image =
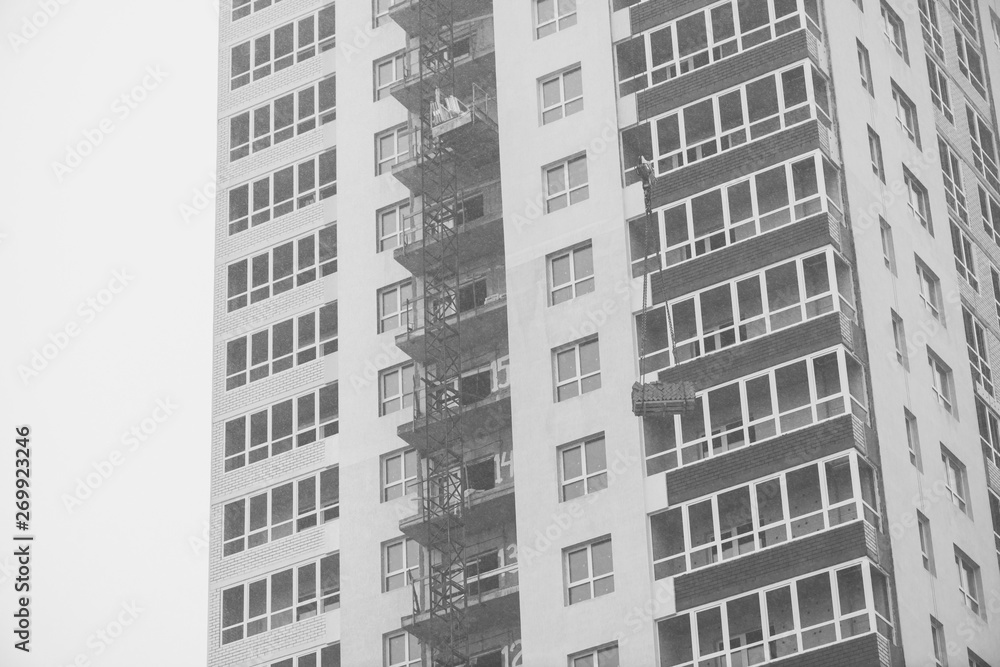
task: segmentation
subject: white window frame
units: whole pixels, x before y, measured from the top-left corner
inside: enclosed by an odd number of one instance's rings
[[[964,464],[950,452],[942,446],[942,460],[944,464],[945,474],[944,480],[946,489],[953,504],[964,513],[968,513],[968,498],[969,492],[967,470]]]
[[[560,447],[557,454],[559,460],[560,482],[560,503],[607,489],[608,484],[608,472],[606,442],[604,433]],[[578,474],[572,474],[567,471],[568,456],[575,456],[579,459],[580,470]],[[581,485],[581,492],[570,495],[569,488]]]
[[[956,22],[968,31],[974,41],[978,42],[978,29],[977,10],[969,0],[949,0],[951,11],[960,19]]]
[[[937,63],[930,56],[926,56],[926,61],[928,73],[929,87],[931,93],[932,101],[950,123],[954,125],[954,113],[951,102],[951,97],[949,89],[949,81],[948,77]]]
[[[883,184],[886,183],[886,175],[880,137],[871,126],[868,126],[868,141],[872,171]]]
[[[939,154],[948,208],[961,222],[968,224],[969,220],[968,213],[968,207],[961,164],[962,160],[951,146],[939,134],[938,139]]]
[[[976,272],[976,263],[973,241],[958,224],[951,222],[951,237],[956,269],[960,276],[975,292],[979,293],[979,282]]]
[[[411,133],[405,123],[379,133],[375,136],[376,160],[376,176],[391,173],[392,167],[409,158],[410,154],[410,147]],[[383,154],[383,139],[392,139],[393,147],[388,154]]]
[[[918,470],[922,470],[922,458],[920,448],[920,441],[917,417],[904,407],[904,425],[910,461]]]
[[[552,213],[589,199],[589,179],[587,159],[586,153],[580,153],[543,168],[543,190],[545,194],[545,213]],[[582,172],[573,171],[582,165]],[[582,173],[582,181],[578,180],[574,182],[574,176],[579,179]]]
[[[931,388],[937,403],[950,413],[954,408],[954,399],[953,378],[951,369],[942,361],[928,347],[928,362],[931,372]]]
[[[569,606],[591,600],[614,592],[613,542],[611,536],[605,536],[576,547],[566,548],[563,553],[565,604]],[[594,548],[607,544],[611,554],[611,570],[596,575],[594,565]],[[574,580],[570,571],[570,561],[572,557],[585,552],[587,573],[584,577]],[[572,591],[583,587],[587,588],[587,597],[574,601],[572,599]],[[611,589],[597,594],[597,585],[610,581]]]
[[[943,60],[945,56],[938,12],[936,5],[936,0],[918,0],[918,8],[923,38],[925,43],[930,50]]]
[[[377,28],[388,23],[391,20],[389,14],[393,6],[404,1],[402,0],[373,0],[373,26]],[[384,8],[380,5],[384,4]]]
[[[379,210],[376,215],[378,253],[403,246],[406,241],[406,234],[413,229],[413,219],[410,214],[411,205],[408,199],[393,205]],[[396,230],[388,234],[385,230],[385,223],[390,217],[395,221]]]
[[[862,87],[868,92],[870,96],[874,98],[875,94],[874,87],[874,83],[871,68],[869,51],[859,39],[857,41],[857,53],[858,57],[861,82]]]
[[[556,305],[593,292],[595,288],[595,283],[593,253],[593,246],[590,240],[583,244],[555,253],[548,258],[547,263],[549,278],[549,305]],[[556,284],[555,266],[558,261],[568,261],[569,277],[567,282]],[[586,253],[589,253],[589,273],[586,272]],[[581,266],[577,264],[581,257],[584,262]]]
[[[905,369],[909,370],[909,363],[907,349],[907,342],[905,330],[905,325],[902,319],[895,310],[890,309],[890,315],[896,361]]]
[[[393,85],[402,80],[405,75],[405,53],[401,51],[390,55],[382,59],[375,61],[373,73],[374,80],[375,102],[384,99],[391,95],[390,91]],[[385,81],[382,80],[381,75],[385,66],[389,66],[387,71],[391,71],[392,77]]]
[[[382,593],[389,592],[396,589],[410,586],[416,581],[420,579],[421,563],[421,552],[419,543],[414,540],[405,537],[383,543],[382,548]],[[396,550],[401,558],[401,567],[391,569],[391,563],[392,557],[389,553]]]
[[[977,111],[967,104],[966,108],[969,134],[975,165],[977,169],[995,189],[1000,189],[1000,168],[998,168],[995,138],[990,122],[984,121]]]
[[[408,375],[411,383],[415,372],[413,363],[405,363],[384,370],[379,373],[379,404],[380,416],[384,416],[413,406],[413,388],[404,386]],[[396,393],[389,394],[386,390],[389,377],[394,377],[391,389],[394,389]]]
[[[913,218],[930,234],[934,236],[933,223],[931,216],[929,194],[926,188],[909,170],[903,167],[904,182],[907,192],[907,205]]]
[[[389,634],[384,636],[383,659],[384,667],[421,667],[423,664],[420,643],[416,636],[410,634],[404,631]],[[404,655],[402,661],[391,662],[391,643],[401,638],[403,639]]]
[[[617,641],[615,643],[595,648],[579,653],[571,655],[569,659],[569,667],[619,667],[620,663],[619,649]]]
[[[956,27],[954,31],[960,71],[967,79],[978,93],[985,98],[987,94],[983,59],[982,55],[973,41],[969,39],[963,31]]]
[[[414,493],[418,493],[420,487],[419,472],[419,457],[416,450],[411,448],[382,456],[381,464],[381,502],[385,502]],[[398,479],[393,478],[397,474],[392,469],[398,466]],[[412,474],[408,474],[408,469],[412,464]]]
[[[880,226],[880,236],[884,265],[895,276],[897,272],[894,243],[892,228],[884,218],[879,216]]]
[[[948,667],[948,653],[946,637],[944,627],[937,619],[932,616],[930,618],[933,652],[935,662],[933,667]]]
[[[230,51],[231,70],[230,81],[230,90],[234,90],[267,77],[272,74],[302,62],[324,51],[334,48],[336,44],[336,27],[334,23],[332,34],[322,34],[320,26],[323,19],[332,17],[335,22],[335,5],[331,3],[314,12],[308,14],[232,47]],[[247,51],[248,69],[235,71],[235,55],[238,49]],[[290,35],[291,43],[287,50],[278,51],[279,32],[282,38],[286,34]]]
[[[577,0],[532,0],[536,39],[541,39],[577,24]],[[543,17],[541,11],[542,5],[550,5],[552,10],[552,17]]]
[[[582,68],[579,63],[560,72],[539,79],[539,94],[540,116],[542,125],[550,124],[583,110],[584,106]],[[554,83],[554,88],[548,88],[555,91],[557,99],[547,105],[546,101],[546,89]],[[568,91],[568,80],[572,75],[576,77],[579,91]]]
[[[554,396],[555,402],[561,402],[601,389],[601,369],[599,349],[599,340],[597,336],[592,336],[553,350],[552,355],[553,362]],[[592,347],[596,350],[597,356],[597,369],[584,372],[582,364],[583,358],[582,349]],[[571,359],[573,364],[572,374],[561,378],[560,365],[560,359]]]
[[[922,513],[918,509],[917,514],[917,523],[918,541],[923,565],[924,569],[932,574],[936,573],[932,533],[929,519]]]
[[[905,63],[909,64],[907,41],[906,36],[905,25],[897,13],[883,0],[881,3],[881,16],[883,28],[883,34],[888,42],[898,55],[902,57]]]
[[[414,286],[412,280],[405,280],[378,290],[377,295],[378,323],[378,333],[385,333],[404,327],[411,329],[415,324],[415,305]],[[387,306],[386,301],[388,297],[391,301]]]
[[[912,101],[893,80],[891,86],[891,90],[895,108],[895,116],[897,124],[906,135],[911,142],[920,150],[921,144],[918,120],[916,106]]]
[[[981,615],[982,592],[980,581],[980,569],[978,565],[956,547],[955,560],[958,571],[958,587],[964,606],[977,615]]]

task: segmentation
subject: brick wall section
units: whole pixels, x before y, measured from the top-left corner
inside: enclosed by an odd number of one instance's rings
[[[318,125],[315,129],[299,134],[276,145],[254,152],[247,156],[235,161],[230,162],[230,120],[232,116],[218,120],[217,132],[219,137],[217,158],[218,170],[217,178],[219,183],[225,185],[238,185],[259,175],[267,173],[275,169],[275,165],[284,165],[324,150],[332,145],[327,134],[327,126],[336,126],[336,121],[323,125]],[[298,89],[315,85],[314,81]],[[235,111],[233,115],[247,110],[241,109]],[[333,127],[329,134],[335,135],[335,127]],[[283,92],[274,98],[286,94]]]
[[[888,667],[880,657],[879,648],[879,637],[873,633],[862,636],[802,654],[769,663],[775,667]]]
[[[213,399],[214,413],[217,417],[244,410],[270,397],[283,396],[295,391],[303,391],[310,386],[317,386],[326,379],[324,372],[325,356],[318,359],[275,374],[229,391],[225,391],[225,340],[215,344],[213,376],[215,380],[213,390]]]
[[[327,618],[329,613],[320,615],[223,646],[221,642],[221,591],[213,591],[209,606],[209,641],[208,664],[220,667],[241,667],[257,664],[259,656],[279,648],[295,645],[305,645],[310,642],[318,645],[326,639]]]
[[[674,586],[677,610],[682,611],[731,596],[766,587],[779,582],[835,566],[869,554],[863,523],[858,521],[739,558],[675,577]]]
[[[760,268],[830,245],[839,248],[838,242],[831,234],[830,216],[825,212],[799,222],[794,223],[663,270],[651,275],[650,280],[651,303],[655,305],[741,276]]]
[[[763,336],[660,372],[659,379],[665,382],[693,381],[697,392],[777,366],[796,359],[818,350],[846,343],[853,349],[854,341],[844,337],[841,322],[844,317],[838,312],[833,312],[770,335]]]
[[[637,93],[637,119],[642,121],[715,94],[810,57],[817,66],[821,66],[818,44],[813,36],[802,29],[783,36],[776,40],[725,59],[686,75],[666,81],[646,90]]]
[[[657,178],[653,186],[652,203],[654,209],[705,191],[717,185],[729,182],[816,149],[822,148],[830,157],[830,149],[821,137],[827,130],[816,120],[812,120],[713,157],[673,171]]]
[[[290,479],[318,469],[325,459],[326,444],[338,436],[327,439],[321,439],[309,444],[263,460],[229,472],[224,472],[224,453],[225,421],[218,421],[213,424],[212,441],[212,487],[213,503],[238,491],[257,487],[271,480]],[[303,387],[302,393],[309,391],[309,387]],[[275,403],[282,399],[275,396]]]
[[[630,11],[630,20],[632,33],[635,34],[681,17],[698,9],[705,8],[709,3],[704,0],[650,0],[633,7]]]
[[[668,502],[672,506],[745,483],[855,447],[863,453],[867,450],[865,440],[859,440],[852,415],[842,415],[835,418],[720,456],[710,458],[702,462],[670,471],[665,474]]]

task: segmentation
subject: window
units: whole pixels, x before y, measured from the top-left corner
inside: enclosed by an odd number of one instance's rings
[[[550,213],[585,200],[589,198],[589,192],[586,155],[579,155],[544,169],[546,213]]]
[[[952,411],[954,394],[951,369],[945,364],[928,348],[928,362],[931,370],[932,378],[932,390],[939,404],[950,412]]]
[[[338,608],[340,604],[340,554],[333,554],[264,577],[258,580],[226,589],[222,593],[222,641],[223,645],[292,624]]]
[[[414,364],[405,364],[381,372],[379,380],[380,396],[380,415],[386,415],[411,406],[413,401],[414,379]]]
[[[909,367],[907,349],[907,342],[903,320],[894,310],[890,311],[896,360],[901,365],[908,370]]]
[[[374,62],[374,78],[375,100],[377,101],[385,98],[389,96],[392,85],[403,79],[405,73],[404,66],[404,54],[401,51]]]
[[[892,84],[892,95],[895,106],[897,123],[918,149],[921,147],[920,137],[915,104],[902,91],[894,81]]]
[[[758,375],[744,378],[699,392],[694,409],[681,416],[643,419],[643,438],[647,459],[647,476],[717,456],[849,412],[863,422],[868,422],[866,380],[860,363],[842,348],[797,360]]]
[[[998,321],[1000,321],[1000,272],[998,272],[996,268],[991,265],[991,278],[993,286],[994,302]]]
[[[959,579],[959,591],[964,604],[974,613],[979,615],[981,611],[982,592],[979,566],[955,546],[955,561],[958,569]]]
[[[919,435],[917,419],[908,409],[904,408],[904,424],[910,461],[918,470],[922,470],[922,466]]]
[[[873,173],[877,176],[882,183],[886,183],[886,177],[881,146],[880,137],[869,125],[868,130],[868,140],[870,152],[870,156]]]
[[[931,219],[929,197],[927,190],[916,178],[909,170],[904,167],[904,182],[907,188],[908,206],[913,217],[918,220],[921,226],[933,236],[933,227]]]
[[[335,148],[257,179],[252,182],[237,186],[229,190],[229,235],[235,234],[310,205],[337,194],[337,153]]]
[[[980,657],[970,648],[968,648],[967,651],[969,663],[969,667],[991,667],[987,662]]]
[[[933,574],[935,573],[933,547],[930,524],[929,519],[918,510],[917,513],[917,526],[923,567]]]
[[[223,556],[229,556],[326,523],[339,517],[339,468],[333,467],[316,474],[272,488],[255,495],[226,504],[224,508],[224,533]]]
[[[978,50],[962,31],[956,28],[954,32],[958,54],[960,72],[970,81],[977,92],[985,98],[986,91],[982,58]]]
[[[280,97],[254,109],[237,114],[230,119],[230,161],[234,161],[265,149],[312,130],[319,126],[336,119],[336,89],[335,76],[331,76],[307,87]]]
[[[958,225],[951,222],[951,237],[957,272],[969,285],[974,291],[979,292],[979,283],[976,275],[975,260],[972,241]]]
[[[387,455],[382,458],[382,503],[418,491],[420,484],[418,477],[418,457],[415,449],[411,449]]]
[[[399,4],[403,0],[373,0],[373,10],[374,26],[377,27],[384,25],[390,21],[389,12],[394,5]]]
[[[953,504],[963,512],[967,512],[968,485],[966,468],[963,463],[942,445],[942,459],[945,470],[945,485]]]
[[[992,31],[994,46],[1000,50],[1000,19],[994,11],[990,8],[990,14]]]
[[[859,39],[857,41],[857,51],[861,81],[862,87],[869,92],[869,93],[874,98],[874,83],[871,71],[870,58],[869,52]]]
[[[967,106],[967,119],[975,166],[995,189],[1000,189],[1000,172],[997,165],[996,147],[994,141],[994,135],[988,122],[984,120],[973,110],[971,106]]]
[[[420,578],[420,546],[416,541],[404,538],[383,545],[383,592],[388,592],[401,587],[408,586]]]
[[[385,636],[384,651],[384,667],[421,667],[422,661],[420,643],[416,637],[405,632]]]
[[[964,189],[961,165],[961,160],[951,146],[939,136],[938,140],[939,154],[946,194],[946,198],[949,210],[957,219],[964,223],[969,224],[967,201]]]
[[[981,445],[985,457],[996,465],[1000,466],[1000,416],[985,404],[981,398],[977,396],[976,401],[977,417]]]
[[[932,640],[935,663],[934,667],[948,667],[948,659],[947,644],[943,625],[931,615],[930,619]]]
[[[993,239],[996,244],[1000,247],[1000,203],[980,185],[978,185],[979,198],[980,202],[980,209],[983,227],[989,237]]]
[[[555,351],[553,351],[556,381],[556,401],[559,402],[600,388],[601,384],[598,338],[594,337]]]
[[[934,53],[943,60],[945,56],[939,22],[936,0],[918,0],[921,26],[923,39],[929,51]]]
[[[918,259],[916,263],[916,269],[918,280],[919,294],[921,302],[926,310],[938,320],[943,320],[943,314],[941,309],[942,303],[939,278],[932,271]]]
[[[961,25],[973,35],[978,35],[978,30],[977,13],[972,0],[949,0],[951,9],[959,18]]]
[[[891,273],[896,274],[896,266],[893,237],[891,228],[886,220],[880,216],[879,218],[880,224],[880,237],[883,256],[884,264]]]
[[[303,446],[339,433],[339,408],[338,383],[331,383],[323,387],[227,421],[225,425],[225,471],[228,472],[292,450],[294,446]]]
[[[749,3],[744,0],[730,0],[726,2],[717,2],[656,26],[616,45],[616,56],[620,96],[624,96],[692,72],[766,43],[805,27],[820,40],[826,39],[821,30],[818,3],[814,0],[799,2],[764,0],[758,3]]]
[[[567,591],[567,603],[571,605],[614,592],[614,584],[612,550],[612,541],[610,537],[576,548],[569,549],[564,552],[564,563]]]
[[[605,489],[608,484],[607,466],[604,435],[562,447],[558,454],[560,466],[561,486],[561,501],[566,501]]]
[[[410,151],[410,134],[405,124],[376,135],[376,149],[377,161],[376,176],[391,172],[392,166],[407,159]]]
[[[293,658],[287,658],[269,664],[269,667],[341,667],[341,658],[340,643],[328,645],[318,651],[314,649]]]
[[[778,662],[784,657],[874,631],[891,642],[894,634],[889,607],[889,588],[887,577],[866,561],[839,569],[824,571],[764,590],[759,590],[657,621],[657,629],[661,667],[719,665],[745,665]],[[803,664],[816,664],[808,658],[800,659]]]
[[[594,291],[593,249],[589,241],[587,244],[570,250],[558,252],[548,259],[550,287],[551,305],[555,305]]]
[[[548,124],[555,121],[583,110],[582,72],[581,67],[577,66],[571,69],[543,80],[540,84],[541,116],[543,124]]]
[[[654,211],[653,219],[648,226],[644,216],[630,221],[629,234],[633,277],[641,277],[645,268],[651,273],[721,249],[824,212],[839,221],[843,220],[839,171],[821,155],[816,154],[795,159],[697,194]]]
[[[994,536],[994,541],[997,554],[998,564],[1000,566],[1000,495],[996,494],[992,490],[988,493],[991,512],[992,524]],[[1000,449],[996,451],[1000,454]]]
[[[750,484],[692,501],[649,517],[654,576],[658,580],[739,558],[862,518],[876,529],[880,525],[874,469],[855,454],[842,454],[833,458],[799,467]]]
[[[251,44],[253,53],[252,79],[256,81],[316,55],[318,46],[320,52],[335,48],[335,6],[331,4],[312,14],[281,26],[265,34],[233,47],[231,51],[231,91],[249,84],[251,80]]]
[[[901,18],[883,1],[881,4],[881,14],[885,36],[894,49],[904,60],[908,64],[908,52],[904,24]]]
[[[378,302],[379,320],[378,333],[384,333],[402,327],[411,328],[411,325],[415,324],[412,312],[414,305],[413,284],[408,280],[385,288],[378,291]]]
[[[577,13],[576,0],[533,0],[535,11],[536,39],[542,38],[577,24]]]
[[[613,645],[587,651],[570,657],[570,667],[619,667],[619,652],[617,643]]]
[[[948,78],[943,71],[931,57],[927,55],[926,59],[929,83],[929,87],[933,103],[941,112],[950,123],[954,124],[954,114],[952,109],[948,82]]]
[[[248,370],[250,383],[256,381],[337,351],[338,343],[337,302],[332,302],[315,311],[285,320],[246,336],[242,336],[228,342],[226,347],[227,369],[226,391],[248,384]]]
[[[404,245],[406,232],[412,229],[412,219],[410,215],[410,205],[408,201],[403,201],[392,206],[381,210],[376,214],[378,231],[378,251],[380,252]]]
[[[318,277],[324,277],[337,271],[337,225],[332,225],[293,241],[289,241],[258,255],[240,260],[227,266],[227,312],[231,312],[291,290],[295,287],[311,283]]]
[[[991,396],[995,395],[987,347],[985,328],[982,324],[967,308],[963,306],[963,318],[965,329],[966,339],[974,384]]]
[[[639,180],[636,168],[639,155],[653,156],[658,175],[692,164],[816,118],[829,125],[830,101],[826,78],[810,63],[804,62],[744,83],[737,87],[688,104],[684,107],[666,112],[645,122],[622,131],[626,185]]]

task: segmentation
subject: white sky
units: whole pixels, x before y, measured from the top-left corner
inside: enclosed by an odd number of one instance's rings
[[[218,11],[212,0],[0,0],[0,351],[0,633],[0,666],[195,667],[206,663],[207,554],[199,544],[207,530],[210,434],[211,320],[214,204],[184,223],[179,205],[195,206],[195,190],[214,191]],[[14,426],[32,426],[32,652],[15,651],[13,634]],[[69,512],[64,500],[117,449],[121,453],[111,475]],[[113,130],[59,182],[52,163],[66,161],[66,149],[95,136],[102,123]],[[24,380],[18,366],[31,367],[33,351],[50,354],[45,368]],[[121,440],[124,432],[144,425],[149,434],[135,446]],[[62,349],[43,347],[73,324],[78,328]],[[158,68],[162,81],[147,77],[128,109],[120,99]],[[158,400],[172,405],[171,416],[156,410]],[[127,286],[111,281],[124,270]],[[10,35],[31,37],[15,46]],[[56,14],[42,21],[43,5]]]

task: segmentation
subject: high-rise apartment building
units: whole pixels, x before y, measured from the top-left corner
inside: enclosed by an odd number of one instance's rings
[[[1000,666],[1000,397],[990,369],[1000,357],[1000,183],[995,92],[1000,84],[1000,4],[995,0],[339,0],[223,0],[221,17],[209,667],[487,667]]]

